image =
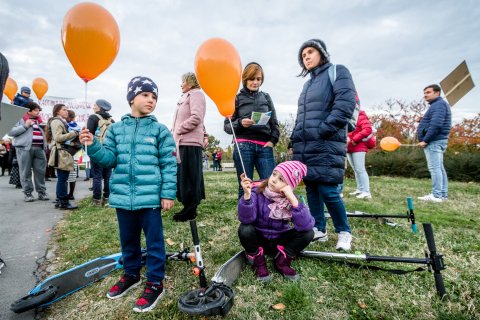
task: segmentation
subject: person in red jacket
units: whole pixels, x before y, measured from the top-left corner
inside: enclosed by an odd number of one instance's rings
[[[371,196],[369,182],[369,177],[365,167],[365,158],[368,151],[367,141],[372,138],[372,126],[368,117],[364,111],[360,111],[355,130],[349,133],[348,132],[347,145],[347,158],[349,163],[354,170],[356,183],[356,190],[349,194],[355,196],[360,199],[371,199]]]

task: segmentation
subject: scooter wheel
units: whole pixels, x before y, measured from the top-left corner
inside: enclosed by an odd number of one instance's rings
[[[226,301],[226,297],[224,292],[220,288],[216,287],[206,289],[196,289],[192,291],[186,293],[181,296],[178,302],[178,308],[183,312],[192,315],[199,315],[208,316],[219,315],[219,311],[224,305]]]
[[[58,287],[49,286],[48,288],[43,289],[39,292],[34,294],[30,294],[18,300],[11,305],[10,308],[13,312],[17,313],[21,313],[31,309],[33,309],[52,300],[56,296]]]

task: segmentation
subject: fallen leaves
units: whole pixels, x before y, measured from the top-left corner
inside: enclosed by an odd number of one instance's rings
[[[279,303],[271,306],[274,310],[278,310],[280,311],[285,310],[286,306],[282,303]]]
[[[357,302],[358,306],[362,309],[364,309],[368,308],[368,307],[363,300],[358,300]]]

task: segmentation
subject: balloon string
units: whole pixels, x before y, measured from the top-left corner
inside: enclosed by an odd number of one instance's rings
[[[85,101],[86,107],[88,103],[87,102],[87,84],[89,83],[85,82]],[[88,155],[87,143],[85,140],[85,146],[84,144],[85,149],[85,153]]]
[[[235,144],[237,148],[240,159],[241,165],[242,165],[243,173],[245,174],[245,178],[247,178],[247,176],[243,161],[236,137],[232,122],[231,121],[231,117],[228,117],[229,122],[232,129],[233,136]]]
[[[416,144],[401,144],[401,146],[405,146],[414,147],[418,145]]]

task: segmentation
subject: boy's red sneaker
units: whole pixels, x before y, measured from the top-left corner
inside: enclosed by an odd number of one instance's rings
[[[111,287],[106,296],[110,299],[115,299],[119,298],[123,296],[130,290],[133,288],[137,287],[141,282],[141,278],[139,275],[135,277],[131,276],[125,273],[122,277],[115,285]]]
[[[153,282],[147,282],[145,289],[141,297],[137,300],[133,309],[136,312],[147,312],[153,309],[164,294],[163,285],[162,283],[158,284],[154,284]]]

